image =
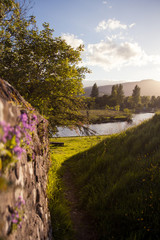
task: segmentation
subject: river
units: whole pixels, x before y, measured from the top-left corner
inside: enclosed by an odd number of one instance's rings
[[[94,124],[89,125],[89,128],[97,133],[93,134],[95,135],[107,135],[121,132],[122,131],[127,129],[128,128],[139,124],[145,120],[149,119],[150,118],[155,114],[153,113],[139,113],[141,114],[137,114],[133,115],[133,120],[131,123],[125,122],[114,122],[110,123]],[[79,136],[85,136],[85,134],[83,134],[77,130],[78,131],[67,129],[69,128],[58,127],[58,132],[56,136],[58,137],[62,137]]]

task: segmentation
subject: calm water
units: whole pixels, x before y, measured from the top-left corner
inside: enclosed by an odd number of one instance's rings
[[[137,125],[143,121],[148,119],[152,117],[155,114],[153,113],[143,113],[139,114],[135,114],[133,117],[133,121],[131,123],[123,122],[106,123],[98,124],[92,124],[88,127],[96,132],[95,135],[107,135],[121,132],[121,131],[125,130],[130,127]],[[65,128],[59,127],[58,130],[59,131],[57,135],[59,137],[77,136],[83,136],[85,135],[79,132],[80,131],[71,130],[67,128]]]

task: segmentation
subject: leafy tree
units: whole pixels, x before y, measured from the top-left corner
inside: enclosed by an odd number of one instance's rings
[[[121,84],[117,85],[119,84],[115,85],[112,86],[111,96],[112,100],[114,103],[114,105],[120,105],[122,104],[124,100],[124,96],[123,85]]]
[[[140,96],[140,86],[139,88],[137,84],[133,90],[132,97],[133,107],[137,107],[138,105],[138,103],[139,105],[141,101]]]
[[[150,102],[150,96],[142,96],[141,99],[141,103],[143,107],[143,108],[147,108]]]
[[[128,96],[124,98],[124,105],[123,103],[124,107],[124,108],[128,108],[131,109],[133,104],[132,97],[133,96]]]
[[[96,83],[95,83],[92,88],[91,93],[90,97],[91,96],[92,97],[96,97],[94,98],[98,97],[99,93],[99,91]]]
[[[116,111],[119,111],[120,109],[120,105],[117,105],[114,107]]]
[[[50,29],[48,22],[43,24],[43,28],[40,32],[37,27],[35,17],[31,16],[29,17],[24,14],[23,7],[15,0],[1,0],[0,7],[1,7],[0,36],[1,43],[0,50],[0,76],[8,81],[35,107],[50,120],[52,126],[63,125],[70,125],[72,124],[79,125],[83,119],[79,112],[83,102],[81,96],[83,92],[82,80],[89,71],[87,68],[78,65],[81,61],[80,55],[83,50],[83,46],[80,46],[75,50],[59,37],[53,37],[53,29]]]
[[[95,103],[94,99],[90,97],[85,97],[84,100],[84,109],[88,109],[86,110],[90,109],[94,109]]]
[[[111,95],[115,100],[117,97],[117,93],[118,85],[113,85],[112,88]]]
[[[157,96],[155,103],[155,107],[158,108],[160,108],[160,96]]]
[[[113,85],[112,88],[111,94],[110,97],[110,101],[109,106],[113,106],[112,107],[117,105],[117,85]]]
[[[152,96],[150,101],[150,105],[149,103],[150,107],[154,108],[155,106],[156,108],[156,97],[154,96]]]
[[[123,85],[121,84],[119,84],[117,90],[117,101],[120,106],[122,104],[124,100],[124,96]]]
[[[106,95],[102,95],[104,96],[98,97],[95,99],[96,106],[99,106],[97,107],[102,109],[103,107],[105,110],[106,105],[110,105],[110,96]]]

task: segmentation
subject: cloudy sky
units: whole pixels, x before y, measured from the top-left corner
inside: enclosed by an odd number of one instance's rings
[[[61,36],[65,39],[67,43],[71,45],[75,48],[81,44],[84,44],[85,50],[83,53],[83,65],[91,69],[92,73],[86,75],[85,85],[96,81],[98,85],[101,85],[101,80],[122,82],[129,81],[139,81],[143,79],[151,79],[160,80],[160,32],[159,28],[160,22],[160,0],[76,0],[34,0],[35,3],[32,10],[33,13],[36,17],[39,28],[41,28],[42,23],[46,22],[50,23],[50,27],[55,29],[54,36]]]

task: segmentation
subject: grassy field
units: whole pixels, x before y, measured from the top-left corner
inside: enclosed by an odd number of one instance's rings
[[[55,239],[69,239],[73,240],[72,224],[69,215],[69,211],[68,204],[63,196],[64,188],[61,178],[66,167],[70,169],[73,177],[73,183],[76,187],[79,201],[79,207],[87,212],[94,221],[96,230],[98,234],[97,240],[156,240],[160,239],[160,213],[160,153],[160,115],[156,115],[150,120],[146,121],[142,124],[119,134],[109,136],[84,138],[65,138],[61,139],[66,145],[60,148],[58,147],[53,149],[53,163],[49,176],[50,207],[52,214],[52,219]],[[65,165],[61,164],[65,161]]]
[[[99,143],[106,137],[104,136],[94,136],[90,137],[76,137],[62,138],[58,138],[58,142],[64,142],[64,147],[51,147],[51,162],[52,164],[49,171],[48,180],[48,187],[49,209],[50,209],[53,228],[53,236],[55,240],[74,240],[74,234],[70,217],[69,209],[68,205],[69,205],[65,198],[64,193],[65,188],[62,179],[63,172],[62,168],[62,164],[68,159],[74,155],[81,152],[85,151]],[[51,141],[57,141],[56,137],[51,139]]]
[[[128,113],[120,111],[110,110],[100,110],[96,109],[94,110],[87,110],[89,111],[84,110],[83,109],[82,114],[86,116],[88,119],[90,123],[102,123],[114,121],[125,121],[131,119],[131,113],[128,112]]]
[[[74,177],[74,181],[78,190],[80,207],[86,210],[94,220],[98,232],[99,240],[109,240],[113,239],[120,240],[156,240],[160,239],[160,213],[159,215],[160,207],[160,139],[159,135],[160,131],[160,115],[156,115],[153,119],[145,122],[139,126],[128,130],[120,134],[108,137],[97,145],[84,152],[70,158],[67,163]]]

